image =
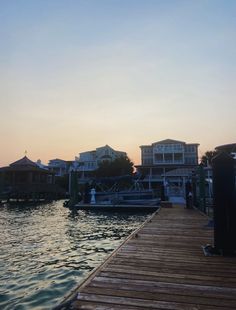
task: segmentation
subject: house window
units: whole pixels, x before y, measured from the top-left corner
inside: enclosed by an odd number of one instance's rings
[[[174,161],[178,162],[182,162],[183,160],[183,155],[180,153],[175,153],[174,156]]]
[[[155,154],[155,161],[158,162],[163,162],[163,155],[161,154]]]
[[[165,155],[164,153],[164,158],[165,162],[172,162],[173,161],[172,154],[173,153],[166,153]]]

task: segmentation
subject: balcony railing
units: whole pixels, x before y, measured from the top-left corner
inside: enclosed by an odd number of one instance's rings
[[[184,161],[182,160],[154,160],[154,164],[184,164]]]

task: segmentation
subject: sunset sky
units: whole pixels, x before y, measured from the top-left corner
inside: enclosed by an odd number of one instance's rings
[[[0,0],[0,123],[1,143],[0,166],[6,165],[24,156],[25,149],[30,160],[40,159],[46,164],[49,159],[58,158],[72,160],[81,152],[91,150],[107,144],[117,150],[126,151],[128,155],[136,164],[140,163],[140,145],[150,144],[167,138],[200,144],[199,155],[219,145],[236,142],[236,0],[30,0]]]

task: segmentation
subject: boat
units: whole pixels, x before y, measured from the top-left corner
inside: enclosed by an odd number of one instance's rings
[[[123,191],[117,192],[99,193],[95,194],[95,198],[92,200],[94,201],[89,203],[85,203],[82,201],[74,204],[70,204],[70,201],[66,201],[64,204],[65,207],[73,208],[83,210],[141,210],[157,210],[160,206],[160,199],[153,196],[153,192],[149,191],[134,191],[132,192]]]
[[[121,205],[156,205],[160,203],[160,199],[156,198],[152,190],[134,190],[133,191],[129,191],[107,192],[100,192],[96,193],[95,198],[95,200],[96,204],[100,204]]]
[[[115,178],[116,182],[109,188],[102,186],[104,179],[96,182],[96,188],[100,190],[95,190],[95,185],[89,192],[89,202],[84,203],[83,199],[80,202],[74,203],[70,201],[64,203],[64,206],[68,207],[72,207],[78,209],[91,209],[95,210],[99,209],[114,210],[123,209],[128,210],[128,209],[132,210],[136,209],[140,210],[147,209],[158,209],[160,205],[160,200],[152,189],[144,189],[141,184],[140,179],[135,179],[131,186],[127,189],[121,189],[120,184],[121,180],[127,179],[127,176],[122,176],[124,177]],[[108,180],[111,181],[111,179]]]

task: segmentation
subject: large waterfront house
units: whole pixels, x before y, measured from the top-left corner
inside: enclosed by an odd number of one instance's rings
[[[104,145],[106,146],[96,148],[95,150],[83,152],[79,154],[75,161],[76,162],[77,170],[79,174],[79,178],[81,182],[85,181],[92,177],[94,172],[102,161],[112,161],[116,158],[123,156],[127,156],[127,152],[119,151],[115,150],[108,145]]]
[[[143,183],[146,188],[160,189],[161,186],[164,186],[168,196],[185,196],[185,184],[191,177],[198,164],[198,143],[186,143],[186,142],[169,139],[165,139],[151,144],[152,145],[144,145],[140,146],[141,150],[141,165],[135,166],[139,174],[142,175]]]
[[[37,196],[38,198],[42,197],[44,198],[57,196],[57,194],[60,194],[60,190],[55,184],[55,174],[49,170],[39,167],[38,164],[30,160],[28,157],[24,156],[24,157],[10,164],[9,166],[0,168],[0,188],[1,193],[6,193],[10,198],[23,199],[30,199]]]
[[[54,173],[55,173],[55,176],[60,177],[65,175],[69,173],[70,169],[71,164],[72,166],[72,161],[68,161],[56,158],[57,159],[53,159],[49,160],[48,167],[48,169]]]

